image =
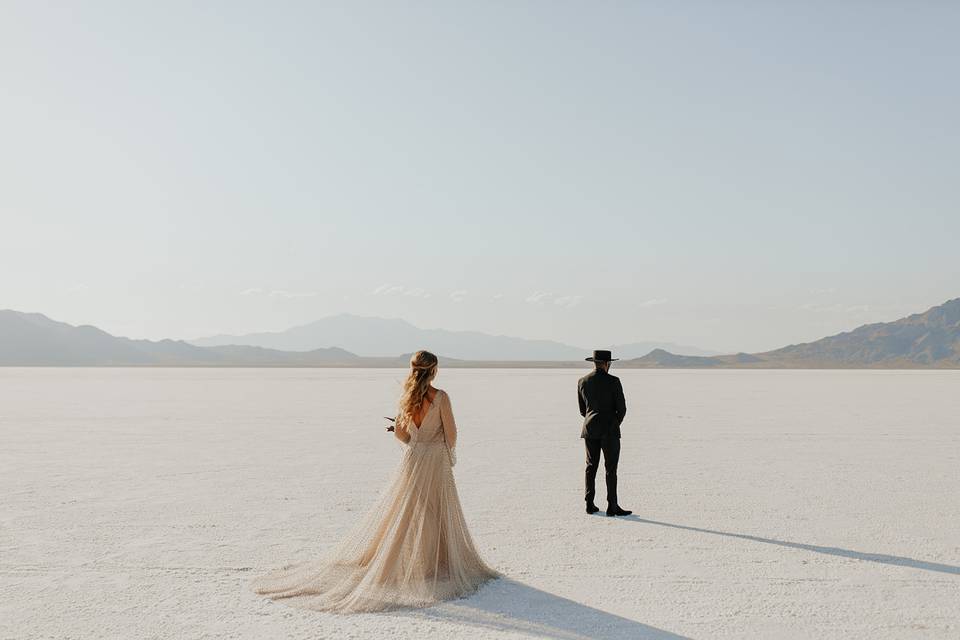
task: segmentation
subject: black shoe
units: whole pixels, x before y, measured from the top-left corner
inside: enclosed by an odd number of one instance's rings
[[[608,508],[606,512],[607,516],[624,516],[631,515],[632,511],[623,509],[618,506],[612,508]]]
[[[586,512],[587,514],[591,514],[595,513],[599,511],[599,508],[595,505],[589,502],[586,506]]]

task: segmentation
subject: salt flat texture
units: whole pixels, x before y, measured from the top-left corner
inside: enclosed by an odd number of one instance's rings
[[[575,395],[576,370],[442,370],[437,384],[450,392],[460,427],[457,478],[468,521],[484,558],[507,576],[472,597],[424,610],[347,616],[298,610],[257,597],[247,586],[254,575],[283,564],[311,558],[330,546],[373,502],[397,464],[400,444],[382,430],[382,415],[392,415],[402,370],[0,369],[0,638],[958,638],[960,632],[960,372],[882,371],[619,371],[628,398],[620,481],[622,502],[638,516],[619,520],[583,514],[581,491],[583,457]]]

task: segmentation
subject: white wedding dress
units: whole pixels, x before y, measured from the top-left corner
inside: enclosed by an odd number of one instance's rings
[[[286,567],[255,580],[255,592],[305,608],[341,612],[375,611],[403,607],[422,607],[471,593],[498,574],[484,563],[474,546],[461,507],[452,471],[457,433],[449,396],[439,389],[419,428],[414,423],[407,426],[410,437],[396,476],[377,504],[343,541],[322,559]]]

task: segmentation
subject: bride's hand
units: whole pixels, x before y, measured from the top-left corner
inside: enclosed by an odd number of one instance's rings
[[[405,444],[409,444],[412,438],[407,425],[401,420],[398,418],[394,424],[387,428],[387,431],[393,431],[396,438]]]

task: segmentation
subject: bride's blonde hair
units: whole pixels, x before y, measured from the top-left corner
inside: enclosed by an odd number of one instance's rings
[[[407,424],[413,422],[413,416],[420,408],[427,394],[427,391],[437,372],[438,360],[436,356],[428,351],[420,350],[413,354],[410,361],[411,370],[404,383],[399,405],[399,416]]]

